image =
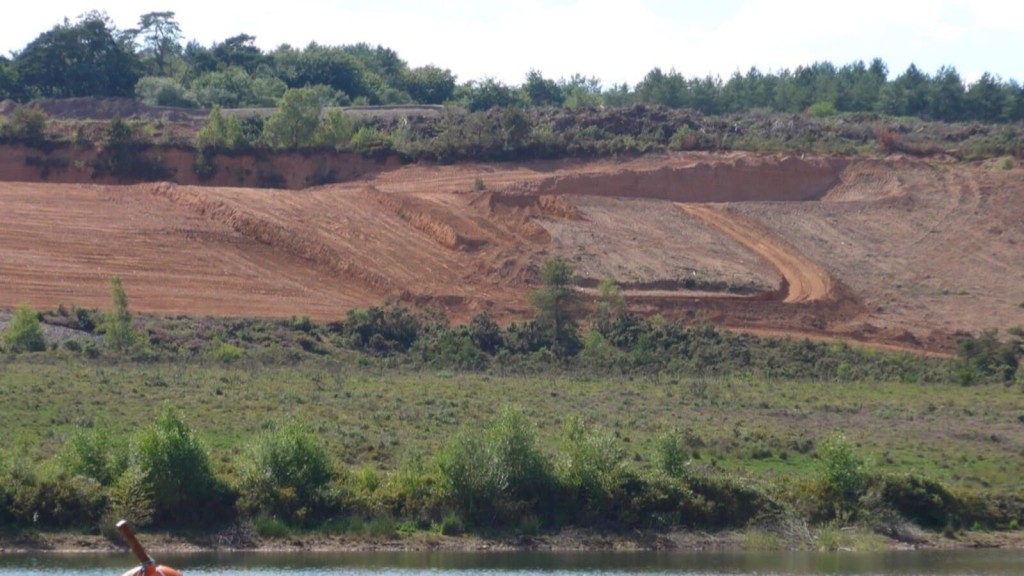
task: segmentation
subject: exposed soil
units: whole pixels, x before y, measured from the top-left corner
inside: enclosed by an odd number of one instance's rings
[[[556,253],[570,258],[588,287],[609,276],[623,282],[629,304],[637,311],[711,320],[724,326],[768,333],[840,338],[922,351],[950,352],[960,332],[1024,325],[1024,169],[1001,170],[994,165],[896,157],[862,160],[748,154],[679,153],[619,161],[557,161],[514,164],[406,165],[387,162],[335,167],[350,182],[295,190],[200,186],[165,183],[131,185],[22,182],[0,182],[0,307],[108,306],[110,276],[121,275],[133,310],[165,314],[342,317],[347,309],[379,304],[389,298],[444,307],[456,322],[484,309],[506,321],[530,316],[528,293],[537,285],[539,264]],[[274,168],[292,188],[309,181],[310,160],[297,157],[292,161],[277,160]],[[29,179],[31,172],[4,168],[0,179]],[[175,170],[191,174],[192,156],[182,155]]]
[[[743,549],[746,541],[744,531],[705,532],[692,530],[607,532],[579,529],[568,529],[557,533],[496,539],[489,539],[472,536],[454,537],[431,534],[422,534],[401,538],[370,538],[364,537],[311,535],[282,538],[261,538],[236,527],[217,533],[193,537],[169,535],[165,533],[141,535],[147,549],[155,556],[168,552],[237,551],[295,552],[383,551],[491,551],[540,550],[563,551],[627,551],[652,550],[721,551]],[[45,533],[9,535],[0,532],[0,553],[31,552],[75,553],[98,553],[125,552],[126,564],[132,561],[128,549],[122,543],[99,536],[68,533]],[[887,544],[892,550],[907,549],[1024,548],[1024,531],[1010,532],[969,532],[954,538],[921,532],[913,543],[890,540]],[[814,549],[813,543],[805,541],[788,541],[781,533],[778,545],[785,549]]]

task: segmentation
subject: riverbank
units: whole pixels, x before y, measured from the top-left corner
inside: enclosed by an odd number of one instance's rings
[[[815,534],[809,540],[753,530],[713,532],[689,531],[635,531],[615,533],[576,529],[541,535],[488,538],[473,536],[456,537],[427,533],[393,537],[370,537],[311,533],[286,537],[263,538],[235,528],[212,534],[185,535],[164,533],[150,533],[139,535],[148,549],[156,555],[165,552],[182,553],[222,551],[285,552],[460,551],[472,552],[503,551],[662,551],[815,550],[861,551],[868,550],[1024,548],[1024,531],[1000,532],[972,531],[959,534],[952,538],[939,534],[921,532],[912,542],[893,539],[854,528],[834,530],[837,534]],[[123,542],[99,535],[26,531],[18,533],[0,532],[0,554],[21,553],[131,553]]]

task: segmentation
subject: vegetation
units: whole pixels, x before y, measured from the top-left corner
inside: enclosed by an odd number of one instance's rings
[[[0,367],[0,390],[5,406],[5,447],[0,453],[0,526],[92,529],[118,515],[164,530],[248,522],[272,535],[297,530],[353,531],[394,529],[527,534],[577,525],[654,529],[688,526],[706,529],[759,526],[783,532],[792,525],[817,524],[823,536],[850,524],[895,538],[913,538],[915,529],[958,531],[967,527],[1008,528],[1024,515],[1018,481],[1024,470],[1014,446],[1000,431],[1024,419],[1024,397],[1013,383],[1021,349],[1018,329],[1006,343],[991,333],[965,340],[960,357],[948,360],[868,351],[842,344],[756,338],[718,332],[710,326],[636,317],[625,311],[613,281],[604,281],[589,329],[580,337],[571,263],[555,258],[542,267],[536,320],[503,328],[483,313],[464,326],[452,326],[436,311],[413,311],[399,304],[350,312],[343,321],[322,325],[300,317],[280,321],[131,317],[120,280],[111,281],[113,310],[107,314],[67,307],[41,315],[80,334],[51,351],[7,359]],[[938,422],[972,421],[972,428],[936,434]],[[959,377],[966,368],[985,376],[966,383]],[[109,346],[94,346],[99,330]],[[139,414],[154,418],[139,428]],[[574,336],[583,348],[567,346]]]
[[[880,59],[837,65],[827,61],[766,73],[754,68],[725,79],[716,76],[686,78],[674,70],[651,69],[636,85],[603,86],[600,79],[577,74],[554,81],[531,69],[520,86],[510,86],[489,77],[458,83],[452,71],[435,66],[412,68],[390,48],[365,44],[328,46],[312,43],[300,49],[285,44],[267,53],[254,46],[255,37],[243,33],[205,47],[193,41],[182,45],[184,36],[172,11],[143,13],[135,29],[118,30],[104,12],[93,11],[41,34],[11,58],[0,61],[0,99],[11,98],[25,102],[37,97],[136,96],[153,104],[228,108],[274,106],[289,89],[315,89],[323,105],[376,104],[431,104],[454,103],[471,112],[510,107],[561,107],[573,109],[642,105],[692,109],[710,115],[757,111],[805,113],[825,118],[836,113],[866,112],[944,121],[1018,122],[1024,118],[1024,90],[1018,81],[986,73],[974,82],[967,84],[952,66],[942,66],[932,75],[912,65],[891,79],[887,65]]]
[[[6,348],[13,352],[35,352],[45,350],[46,345],[42,328],[38,313],[26,304],[17,309],[6,332],[3,333],[3,342]]]

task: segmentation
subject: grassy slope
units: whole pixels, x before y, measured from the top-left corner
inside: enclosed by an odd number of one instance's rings
[[[537,423],[542,441],[553,449],[566,416],[579,414],[588,422],[613,431],[634,459],[649,460],[654,439],[662,432],[676,427],[689,438],[697,464],[758,473],[810,474],[815,470],[815,445],[834,430],[842,430],[880,472],[918,472],[956,487],[1014,493],[1024,475],[1024,395],[1018,387],[931,385],[885,382],[837,383],[734,378],[684,380],[624,377],[603,379],[544,376],[521,377],[371,369],[307,362],[296,367],[140,364],[105,366],[71,360],[41,365],[18,361],[0,364],[0,438],[6,447],[24,446],[34,459],[52,455],[75,426],[99,423],[129,435],[166,405],[174,406],[210,446],[216,467],[230,476],[233,457],[249,437],[271,418],[299,417],[314,424],[341,462],[351,466],[372,465],[390,469],[411,455],[432,452],[460,427],[479,425],[508,404],[519,405]]]

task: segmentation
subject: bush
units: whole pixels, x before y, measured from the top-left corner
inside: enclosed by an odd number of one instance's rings
[[[211,111],[204,126],[197,134],[197,147],[201,149],[211,149],[234,150],[247,147],[249,143],[244,133],[242,125],[238,118],[233,115],[224,116],[219,106],[215,106]]]
[[[0,136],[34,145],[41,144],[45,139],[45,130],[49,120],[48,115],[37,107],[21,105],[17,107],[3,126]]]
[[[133,443],[129,456],[130,466],[121,476],[137,474],[145,491],[152,498],[154,521],[174,524],[194,524],[200,522],[225,519],[225,495],[223,488],[214,477],[206,449],[192,430],[175,414],[165,411],[156,422],[142,430]]]
[[[538,505],[552,495],[554,486],[550,463],[537,447],[535,430],[522,413],[507,407],[483,432],[466,430],[456,435],[443,450],[438,459],[443,489],[461,515],[469,521],[482,524],[493,523],[513,523],[530,513],[550,512],[550,508]]]
[[[654,460],[657,469],[674,479],[685,479],[688,473],[687,466],[689,459],[689,453],[681,441],[681,434],[677,429],[663,434],[656,440]]]
[[[10,322],[8,329],[3,335],[3,341],[7,349],[13,352],[33,352],[46,350],[46,344],[38,313],[26,304],[17,309]]]
[[[574,510],[582,512],[583,517],[599,514],[605,510],[611,498],[623,460],[623,451],[614,436],[608,433],[590,431],[579,417],[570,417],[565,424],[561,458],[557,468],[559,481],[571,496]]]
[[[58,462],[62,471],[73,476],[80,476],[94,480],[104,486],[109,486],[123,473],[127,465],[127,448],[114,440],[105,428],[77,429],[62,448],[58,455]]]
[[[246,513],[258,515],[271,515],[301,525],[329,511],[329,488],[334,476],[334,466],[326,449],[320,440],[308,430],[294,424],[287,424],[260,434],[247,448],[239,463],[239,507]]]
[[[843,504],[850,504],[856,501],[866,488],[868,478],[866,462],[858,456],[843,434],[835,433],[820,444],[819,453],[822,464],[822,483],[826,490],[839,498]]]
[[[166,77],[147,76],[141,78],[135,85],[135,96],[149,105],[192,108],[196,106],[195,101],[191,99],[182,85],[174,79]]]

